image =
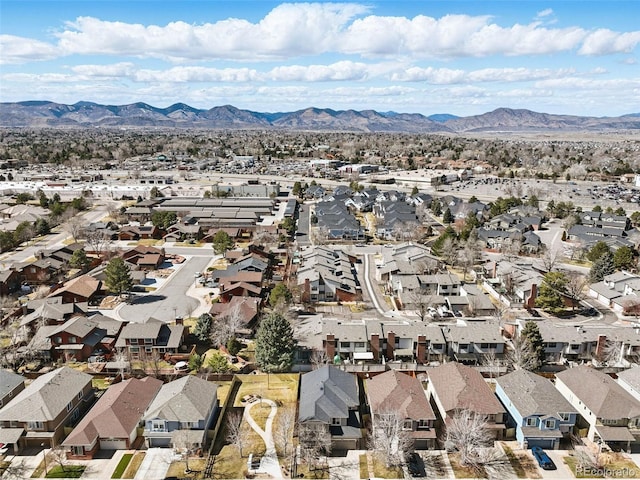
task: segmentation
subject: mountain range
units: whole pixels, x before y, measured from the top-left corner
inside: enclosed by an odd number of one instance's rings
[[[105,105],[89,102],[79,102],[72,105],[61,104],[47,101],[26,101],[13,103],[0,103],[0,127],[53,128],[80,128],[91,127],[217,129],[234,130],[243,129],[317,131],[435,133],[579,131],[598,132],[629,130],[640,130],[640,112],[617,117],[594,117],[548,114],[522,109],[499,108],[485,114],[463,117],[447,114],[426,115],[391,112],[380,113],[373,110],[340,110],[309,108],[293,112],[263,113],[240,109],[230,105],[219,106],[208,109],[198,109],[182,103],[177,103],[166,108],[159,108],[140,102],[127,105]]]

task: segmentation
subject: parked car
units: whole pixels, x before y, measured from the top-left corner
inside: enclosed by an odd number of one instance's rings
[[[421,457],[415,452],[412,452],[407,454],[406,458],[407,466],[409,473],[411,477],[416,478],[425,477],[426,475],[424,464]]]
[[[534,457],[538,463],[541,468],[545,470],[556,470],[556,465],[541,447],[535,446],[531,449]]]

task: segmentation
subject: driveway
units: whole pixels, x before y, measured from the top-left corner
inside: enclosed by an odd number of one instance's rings
[[[176,317],[187,317],[200,305],[200,300],[187,296],[187,291],[194,285],[196,272],[204,271],[214,257],[199,256],[192,257],[178,267],[177,271],[157,290],[151,293],[137,296],[132,304],[124,304],[117,308],[117,315],[120,319],[132,322],[143,323],[152,317],[165,322],[173,322]]]
[[[171,463],[174,459],[175,455],[172,448],[149,448],[147,451],[144,459],[134,478],[136,480],[159,480],[164,478],[168,470]]]
[[[544,470],[538,467],[538,470],[542,476],[543,479],[560,479],[564,480],[574,478],[573,474],[566,464],[564,463],[563,458],[569,456],[569,451],[565,450],[555,450],[545,449],[545,451],[553,461],[558,469],[554,470]],[[527,451],[528,455],[530,455],[536,465],[537,464],[530,450]]]

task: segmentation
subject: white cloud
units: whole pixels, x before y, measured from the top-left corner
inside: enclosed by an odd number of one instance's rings
[[[590,33],[585,39],[579,51],[579,54],[586,55],[604,55],[616,53],[630,53],[637,47],[640,42],[640,31],[621,33],[616,32],[606,29],[601,29]]]
[[[412,67],[407,69],[403,72],[392,75],[391,79],[397,81],[423,81],[433,84],[452,84],[473,83],[500,82],[507,83],[532,81],[541,79],[562,77],[574,74],[575,69],[560,69],[556,70],[548,69],[508,68],[489,68],[466,72],[467,71],[461,70]]]
[[[60,53],[57,47],[48,43],[28,38],[9,35],[0,35],[0,64],[17,64],[32,61],[46,60],[58,57]]]
[[[553,10],[550,8],[548,8],[538,12],[536,16],[538,18],[542,18],[547,17],[553,14]]]

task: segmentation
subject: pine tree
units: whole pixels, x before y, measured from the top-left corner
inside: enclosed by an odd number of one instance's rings
[[[528,364],[532,366],[531,370],[537,370],[541,368],[544,363],[545,359],[544,343],[537,324],[532,321],[527,321],[524,327],[520,334],[522,340],[529,348],[530,353],[532,357],[531,362]]]
[[[449,224],[453,222],[454,221],[454,217],[449,207],[444,211],[443,218],[443,222],[447,224]]]
[[[263,317],[256,335],[255,350],[256,362],[263,371],[268,373],[289,371],[293,362],[293,356],[295,345],[292,328],[288,320],[280,314],[274,312]]]
[[[615,271],[614,260],[613,256],[609,251],[602,256],[595,260],[591,268],[589,276],[592,283],[599,282],[603,280],[605,276],[609,275]]]
[[[130,272],[129,266],[125,263],[123,259],[117,257],[110,260],[104,272],[105,274],[105,285],[108,290],[118,295],[119,295],[132,289],[133,283]]]
[[[85,250],[81,248],[82,249],[75,250],[70,259],[69,258],[69,263],[71,267],[79,269],[83,271],[87,269],[91,263],[86,254]]]

